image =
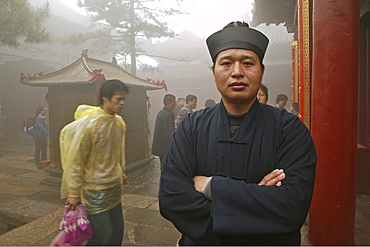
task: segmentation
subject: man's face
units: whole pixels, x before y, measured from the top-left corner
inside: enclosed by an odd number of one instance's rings
[[[176,101],[174,98],[173,100],[167,103],[167,107],[171,110],[174,110],[176,106]]]
[[[177,104],[181,107],[184,107],[185,105],[185,100],[181,99],[182,100],[179,100]]]
[[[282,109],[286,106],[287,100],[281,100],[283,101],[279,101],[278,106],[278,108]]]
[[[213,72],[215,82],[225,104],[230,103],[235,104],[248,103],[252,103],[256,98],[257,93],[260,88],[264,70],[261,65],[259,57],[254,52],[243,49],[229,49],[219,53],[216,59]]]
[[[189,101],[187,105],[190,109],[195,109],[197,105],[197,99],[192,100],[194,101]]]
[[[120,92],[116,92],[110,100],[108,98],[104,97],[103,98],[104,102],[102,107],[105,112],[111,115],[115,115],[113,114],[115,113],[119,114],[122,110],[124,103],[125,105],[126,96],[126,92],[124,91],[118,91]]]

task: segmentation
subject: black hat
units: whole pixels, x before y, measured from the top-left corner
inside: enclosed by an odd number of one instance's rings
[[[255,29],[249,28],[249,24],[242,22],[232,22],[226,26],[221,30],[213,34],[207,38],[206,42],[213,62],[214,62],[218,54],[222,51],[229,49],[245,49],[250,50],[256,53],[260,59],[261,63],[262,63],[264,56],[269,40],[264,34],[259,31]]]

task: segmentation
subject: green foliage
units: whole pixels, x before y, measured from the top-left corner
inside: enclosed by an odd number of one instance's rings
[[[42,24],[49,16],[48,2],[44,8],[33,9],[29,4],[27,0],[0,0],[0,45],[4,45],[16,48],[19,46],[21,41],[30,44],[34,44],[48,42],[50,41],[50,36]]]
[[[136,42],[135,37],[148,39],[155,38],[174,37],[175,33],[169,29],[168,24],[163,17],[184,13],[179,10],[171,8],[166,8],[162,6],[163,1],[157,0],[77,0],[78,6],[84,9],[92,15],[92,20],[95,24],[91,32],[83,34],[74,34],[63,41],[75,44],[83,43],[90,39],[95,39],[94,48],[103,51],[110,51],[124,58],[125,67],[134,61],[136,68],[136,61],[130,60],[130,56],[136,58],[141,55],[146,55],[144,51],[140,48],[140,44]],[[180,0],[171,0],[178,4]],[[133,75],[136,69],[131,68]],[[139,66],[143,68],[143,64],[139,62]]]

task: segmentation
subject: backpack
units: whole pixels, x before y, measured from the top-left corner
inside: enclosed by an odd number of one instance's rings
[[[25,125],[25,131],[31,136],[33,136],[35,133],[36,127],[34,126],[35,122],[35,118],[33,117],[31,117],[27,119]]]

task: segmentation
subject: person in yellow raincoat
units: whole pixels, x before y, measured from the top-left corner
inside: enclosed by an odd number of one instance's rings
[[[61,198],[67,198],[66,203],[73,211],[82,201],[85,205],[92,228],[95,235],[88,241],[87,245],[102,245],[106,246],[115,245],[121,245],[123,237],[124,223],[121,203],[122,187],[124,183],[128,183],[128,179],[125,174],[125,138],[126,126],[120,114],[129,89],[120,80],[107,80],[101,84],[99,95],[100,106],[79,105],[75,113],[75,120],[63,128],[60,135],[60,144],[63,173],[61,192]]]

